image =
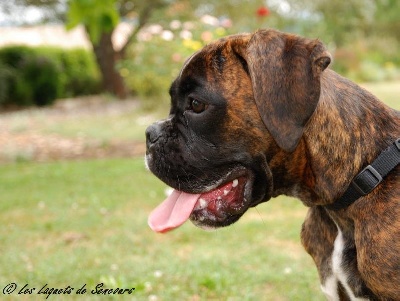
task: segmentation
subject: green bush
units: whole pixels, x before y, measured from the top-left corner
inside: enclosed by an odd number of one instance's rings
[[[18,68],[20,63],[28,57],[36,55],[35,54],[35,49],[33,48],[28,47],[24,46],[11,46],[0,49],[0,62],[1,62],[6,65],[14,68]]]
[[[83,49],[69,49],[69,50],[52,47],[38,47],[37,51],[55,61],[60,69],[61,93],[60,97],[73,97],[79,95],[86,95],[96,93],[100,91],[100,76],[93,54]]]
[[[60,55],[63,70],[65,75],[64,90],[64,96],[68,96],[71,97],[79,95],[86,95],[100,92],[100,75],[93,55],[89,52],[83,49],[75,49],[67,51],[63,51]]]
[[[18,101],[23,104],[24,100],[26,105],[33,105],[44,106],[53,103],[60,94],[60,68],[56,65],[54,61],[43,56],[31,56],[22,61],[19,67],[24,72],[21,72],[21,77],[16,80],[18,93],[17,94],[20,98]]]
[[[49,105],[59,98],[96,93],[99,91],[99,74],[93,56],[88,52],[82,49],[67,50],[59,48],[49,47],[39,47],[33,48],[25,46],[12,46],[0,49],[0,87],[2,91],[0,93],[0,105],[6,105],[29,106],[33,105],[42,106]]]
[[[10,83],[12,76],[13,73],[12,68],[0,62],[0,105],[6,102],[8,98],[8,96],[11,90],[10,89]]]

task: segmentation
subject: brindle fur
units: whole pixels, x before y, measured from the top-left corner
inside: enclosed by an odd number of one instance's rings
[[[180,168],[187,174],[195,169],[209,170],[214,165],[216,171],[224,162],[224,157],[252,160],[265,169],[265,175],[256,181],[256,187],[264,186],[254,192],[252,206],[282,194],[297,197],[310,208],[301,231],[302,244],[315,261],[322,284],[332,272],[331,257],[335,239],[340,228],[345,240],[344,261],[350,277],[348,283],[355,295],[373,300],[400,300],[400,166],[396,167],[375,190],[346,209],[335,211],[327,210],[323,205],[331,204],[343,194],[353,177],[372,161],[400,135],[400,112],[391,109],[365,90],[327,68],[330,62],[330,56],[321,42],[271,30],[261,30],[255,33],[230,36],[207,46],[194,57],[171,87],[172,104],[171,117],[184,113],[183,91],[193,89],[201,82],[203,97],[218,98],[225,105],[214,115],[201,120],[202,125],[192,122],[186,127],[199,127],[197,139],[189,137],[185,140],[200,145],[200,150],[189,149],[191,158],[183,156],[180,148],[173,160],[161,155],[152,170],[168,184],[195,191],[207,182],[203,173],[199,171],[185,177]],[[341,284],[338,292],[341,300],[349,300]],[[191,188],[193,178],[198,179],[199,185]],[[169,135],[173,135],[173,128],[179,125],[170,125]]]

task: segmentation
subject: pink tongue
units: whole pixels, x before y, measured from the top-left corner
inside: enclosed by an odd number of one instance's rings
[[[189,218],[192,211],[197,201],[201,194],[190,194],[180,191],[174,190],[170,196],[162,203],[152,211],[148,219],[148,223],[150,227],[153,231],[163,233],[173,229],[181,225]]]

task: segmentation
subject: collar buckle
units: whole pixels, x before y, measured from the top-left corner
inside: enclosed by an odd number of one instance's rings
[[[379,172],[378,172],[373,166],[369,165],[365,168],[353,179],[352,184],[357,191],[363,196],[368,194],[373,190],[382,182],[383,178]]]
[[[400,138],[398,139],[394,142],[394,143],[399,151],[400,151]]]

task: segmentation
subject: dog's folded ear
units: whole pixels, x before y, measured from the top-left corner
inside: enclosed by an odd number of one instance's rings
[[[267,128],[279,146],[286,151],[291,152],[295,149],[304,131],[305,126],[315,110],[320,96],[320,75],[331,62],[331,56],[320,41],[303,38],[295,35],[287,34],[272,30],[260,30],[243,41],[237,41],[231,44],[234,53],[247,63],[246,67],[251,78],[255,100],[261,117]]]

